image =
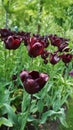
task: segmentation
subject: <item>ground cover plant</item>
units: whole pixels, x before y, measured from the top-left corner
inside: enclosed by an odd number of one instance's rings
[[[63,126],[68,127],[66,120],[66,114],[65,112],[67,107],[68,101],[68,100],[71,96],[73,92],[72,88],[73,84],[72,79],[73,81],[73,72],[72,68],[73,64],[73,55],[72,42],[71,38],[70,38],[63,36],[59,36],[62,34],[49,33],[45,34],[45,33],[46,32],[41,30],[41,26],[38,22],[38,28],[36,33],[33,25],[32,27],[33,29],[32,31],[30,26],[29,24],[30,31],[26,29],[24,30],[21,26],[20,30],[16,25],[13,31],[12,27],[13,26],[8,24],[10,24],[9,19],[10,15],[14,15],[12,14],[12,10],[14,6],[11,7],[9,2],[10,1],[6,0],[2,2],[2,6],[4,9],[6,16],[5,23],[5,27],[0,27],[0,76],[1,74],[0,81],[0,88],[1,96],[0,94],[1,99],[0,106],[0,125],[1,129],[19,130],[29,130],[31,129],[36,130],[45,129],[45,122],[49,123],[51,121],[56,121],[57,123],[61,123]],[[41,12],[42,6],[40,6],[40,14]],[[14,2],[10,4],[12,5]],[[22,8],[21,13],[23,9],[24,8]],[[48,32],[52,32],[54,31],[50,31]],[[13,11],[16,11],[16,7],[15,10]],[[39,21],[41,21],[40,18]],[[43,3],[38,3],[41,4]]]

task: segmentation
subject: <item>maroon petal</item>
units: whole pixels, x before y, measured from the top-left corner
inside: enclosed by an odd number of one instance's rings
[[[39,72],[37,71],[31,71],[30,73],[29,71],[29,75],[33,78],[31,79],[35,79],[39,78]]]
[[[39,91],[44,87],[45,83],[46,82],[42,79],[44,78],[39,77],[41,78],[37,78],[35,81],[39,84],[40,88],[39,86]]]
[[[58,57],[57,54],[51,54],[50,57],[50,63],[54,65],[58,63],[60,59],[59,55]]]
[[[9,36],[7,40],[5,41],[5,45],[6,49],[13,49],[14,40],[13,36]]]
[[[1,38],[3,38],[7,37],[13,33],[8,29],[4,28],[5,29],[0,29]]]
[[[47,81],[48,81],[49,77],[47,74],[41,73],[39,77],[39,79],[38,77],[35,81],[39,84],[40,88],[39,86],[39,91],[43,88]]]
[[[33,38],[30,38],[31,45],[33,45],[36,41],[37,43],[37,38],[35,37],[31,37]]]
[[[55,46],[59,47],[61,44],[61,40],[58,38],[54,40],[50,43],[54,46]]]
[[[38,92],[39,90],[39,86],[37,82],[34,81],[36,80],[31,79],[27,79],[28,80],[23,83],[23,84],[26,91],[30,94],[34,94]]]
[[[55,46],[59,47],[61,45],[62,41],[57,35],[49,35],[49,39],[50,39],[52,45]]]
[[[41,43],[37,42],[31,47],[29,43],[28,48],[28,54],[32,57],[37,57],[37,56],[42,54],[44,50],[44,47]]]
[[[29,76],[28,71],[25,71],[25,70],[21,72],[20,75],[21,81],[24,82]]]
[[[48,75],[44,73],[40,73],[40,78],[42,78],[46,83],[48,81],[49,77]]]
[[[16,49],[20,46],[21,42],[19,39],[15,39],[14,42],[13,47],[14,51]]]
[[[65,63],[69,63],[72,59],[73,55],[72,57],[72,54],[63,54],[62,56],[61,54],[62,61]]]
[[[62,44],[58,47],[58,48],[60,52],[64,51],[68,52],[69,50],[68,44],[66,43]]]

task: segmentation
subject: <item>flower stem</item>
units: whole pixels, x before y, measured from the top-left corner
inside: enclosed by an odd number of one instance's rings
[[[33,94],[31,94],[30,97],[30,106],[33,98]]]
[[[30,66],[29,66],[32,71],[33,69],[33,56],[30,60]]]
[[[26,112],[26,116],[24,121],[24,111],[22,110],[23,115],[22,116],[22,122],[24,122],[24,125],[21,125],[21,130],[24,130],[25,126],[26,127],[28,116],[30,115],[30,111],[32,99],[32,95],[30,95],[30,102],[28,106],[28,108]],[[23,102],[25,103],[25,98],[23,99],[24,101]],[[25,97],[25,96],[24,95],[24,97]]]
[[[4,51],[5,61],[5,82],[6,80],[6,50]]]

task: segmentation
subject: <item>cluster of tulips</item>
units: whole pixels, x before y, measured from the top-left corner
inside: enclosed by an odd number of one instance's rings
[[[6,49],[12,50],[16,50],[20,46],[23,41],[24,45],[25,46],[26,46],[28,51],[28,55],[33,58],[38,57],[36,56],[41,56],[41,57],[46,65],[49,62],[53,65],[57,64],[61,59],[65,64],[67,64],[72,60],[73,56],[70,52],[71,52],[71,50],[68,45],[69,39],[64,39],[66,38],[59,37],[56,35],[52,35],[52,34],[50,35],[42,36],[38,34],[33,34],[31,37],[31,33],[22,31],[20,32],[16,32],[12,31],[9,29],[0,29],[0,38],[4,43]],[[25,89],[28,93],[32,94],[36,93],[42,89],[47,81],[48,81],[49,77],[49,75],[42,73],[40,73],[36,71],[31,71],[29,72],[25,70],[24,70],[20,73],[20,77]],[[56,47],[56,51],[55,51],[52,53],[49,48],[49,45]],[[72,77],[73,73],[72,75],[73,72],[71,72],[70,74]]]

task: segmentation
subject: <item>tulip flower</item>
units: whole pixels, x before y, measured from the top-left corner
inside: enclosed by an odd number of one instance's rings
[[[13,34],[13,31],[12,33],[10,29],[3,28],[5,29],[0,29],[0,33],[1,37],[0,35],[1,39],[3,39]]]
[[[49,77],[46,73],[40,73],[37,71],[31,71],[29,72],[25,70],[24,70],[20,73],[20,77],[24,87],[26,91],[30,94],[34,94],[38,92],[43,88],[47,81],[48,81]]]
[[[66,47],[67,47],[69,39],[61,38],[63,37],[59,37],[56,35],[52,35],[52,34],[48,36],[51,42],[51,45],[56,46],[58,47],[59,51],[61,51]]]
[[[73,55],[71,54],[62,54],[61,57],[63,62],[65,63],[69,63],[72,59]]]
[[[44,52],[44,49],[48,47],[49,43],[48,41],[48,37],[46,36],[42,36],[35,34],[37,35],[33,35],[33,37],[28,40],[28,44],[27,49],[28,47],[28,53],[30,57],[36,57],[40,55]]]
[[[65,51],[63,52],[67,52],[71,49],[69,48],[67,43],[63,44],[61,44],[58,48],[59,51],[61,52]]]
[[[10,36],[6,39],[8,40],[4,40],[6,50],[7,49],[12,50],[12,49],[15,50],[20,46],[21,42],[21,38],[19,37],[14,36]]]
[[[51,35],[53,34],[49,35],[49,38],[51,42],[51,45],[56,46],[57,46],[57,47],[61,45],[61,41],[62,42],[60,38],[57,37],[57,35]]]
[[[56,54],[50,54],[50,63],[54,65],[58,63],[60,59],[60,57]]]
[[[42,54],[44,50],[44,43],[36,39],[36,37],[32,37],[30,40],[30,41],[27,47],[28,49],[28,53],[30,57],[36,57]]]

